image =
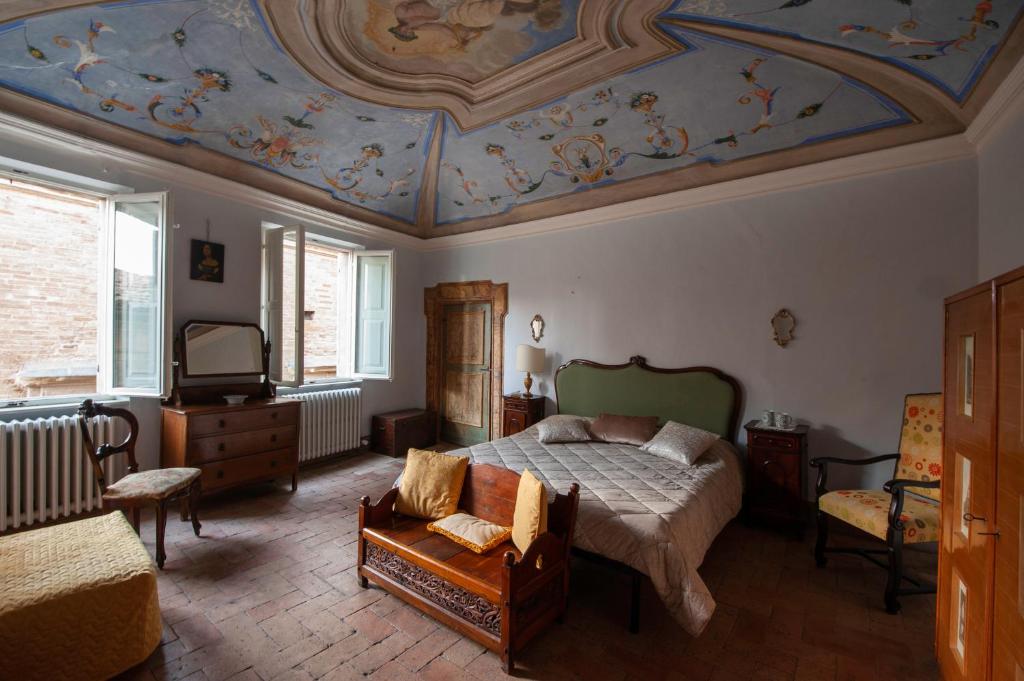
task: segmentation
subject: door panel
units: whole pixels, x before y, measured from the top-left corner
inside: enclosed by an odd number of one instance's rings
[[[995,417],[993,310],[991,290],[985,290],[947,305],[945,337],[944,444],[942,502],[942,535],[938,596],[939,602],[936,638],[937,655],[945,680],[983,681],[988,678],[988,654],[991,638],[993,538],[982,533],[995,531],[995,471],[993,422]]]
[[[999,358],[999,396],[997,524],[1000,535],[995,547],[995,622],[993,648],[993,678],[1024,681],[1024,565],[1021,561],[1024,542],[1021,526],[1024,521],[1024,349],[1024,278],[1000,287],[998,300],[1000,319],[998,346]]]
[[[441,403],[441,436],[443,440],[460,445],[476,444],[490,439],[491,343],[491,304],[487,303],[448,304],[444,307],[442,356],[444,363]]]

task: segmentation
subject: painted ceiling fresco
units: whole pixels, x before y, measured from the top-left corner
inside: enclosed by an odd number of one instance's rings
[[[699,20],[798,37],[850,49],[883,59],[928,80],[958,101],[965,98],[1024,7],[1023,0],[678,0],[664,16]]]
[[[354,29],[349,34],[368,60],[400,72],[415,74],[443,72],[473,82],[499,72],[575,37],[575,26],[579,0],[367,0],[345,4],[344,24]]]
[[[46,0],[28,16],[7,16],[0,6],[0,108],[62,126],[73,116],[74,127],[96,137],[232,178],[368,222],[423,237],[483,229],[958,132],[970,119],[959,110],[975,89],[1014,29],[1024,0],[996,3],[952,0],[357,0],[131,0],[113,3]],[[455,78],[492,107],[468,125],[437,96],[411,88],[410,105],[377,104],[382,80],[330,79],[329,50],[295,44],[297,34],[314,35],[322,17],[332,15],[364,62],[384,76]],[[804,38],[798,51],[777,40],[779,34]],[[850,50],[881,58],[848,63]],[[493,83],[515,83],[511,94]]]
[[[760,49],[670,28],[666,29],[689,50],[482,129],[463,134],[446,121],[436,221],[440,224],[506,211],[521,202],[541,200],[700,162],[718,164],[745,157],[911,121],[905,111],[885,97],[828,69]],[[686,83],[688,88],[672,87],[671,83]]]

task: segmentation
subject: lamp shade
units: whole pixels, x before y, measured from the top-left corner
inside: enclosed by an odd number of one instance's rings
[[[516,367],[517,371],[524,372],[538,373],[543,371],[544,367],[545,355],[544,350],[527,344],[522,344],[517,346],[516,357]]]

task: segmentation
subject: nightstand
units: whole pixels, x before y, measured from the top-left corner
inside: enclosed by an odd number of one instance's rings
[[[805,474],[807,463],[807,439],[808,427],[801,425],[790,431],[762,428],[759,421],[751,421],[745,425],[747,436],[747,488],[744,501],[744,515],[747,520],[761,520],[788,527],[800,537],[804,522],[804,504]]]
[[[521,393],[514,393],[509,395],[505,395],[503,399],[502,436],[506,437],[520,432],[543,419],[545,415],[545,397],[535,395],[527,397]]]

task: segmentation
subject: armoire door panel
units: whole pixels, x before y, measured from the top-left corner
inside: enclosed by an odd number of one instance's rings
[[[985,289],[947,304],[945,336],[944,445],[942,503],[942,536],[937,597],[939,602],[936,637],[937,654],[944,678],[948,680],[981,681],[987,679],[991,635],[991,592],[992,537],[987,535],[995,517],[994,434],[992,425],[996,415],[994,361],[993,310],[991,290]]]
[[[1024,520],[1024,279],[1019,279],[999,287],[997,301],[999,313],[998,351],[999,359],[999,416],[997,458],[998,481],[996,523],[1000,538],[996,541],[994,573],[995,591],[994,615],[995,621],[992,655],[993,679],[1024,679],[1024,585],[1024,535],[1020,529]]]

